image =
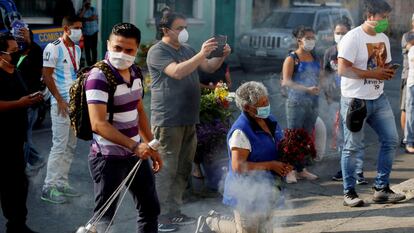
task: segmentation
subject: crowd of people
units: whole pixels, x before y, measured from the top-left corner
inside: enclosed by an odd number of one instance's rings
[[[144,94],[142,72],[134,63],[141,40],[141,31],[131,23],[119,23],[114,26],[107,41],[107,51],[103,60],[96,63],[96,51],[90,46],[85,46],[87,64],[91,67],[83,84],[93,138],[88,161],[94,187],[95,202],[93,218],[97,219],[96,232],[105,232],[111,226],[116,210],[116,201],[106,209],[106,204],[137,163],[141,163],[138,171],[128,185],[137,213],[137,233],[174,232],[182,225],[197,223],[196,233],[203,232],[247,233],[272,232],[272,213],[281,201],[286,183],[296,183],[298,179],[317,180],[318,176],[307,170],[303,163],[288,164],[282,161],[278,145],[284,137],[283,128],[304,130],[311,136],[314,132],[318,117],[319,98],[323,92],[339,116],[333,123],[337,137],[336,147],[341,155],[340,170],[332,179],[343,182],[343,205],[351,207],[364,206],[364,201],[357,196],[355,184],[367,184],[363,174],[364,146],[364,129],[368,124],[377,133],[380,143],[373,197],[375,204],[395,203],[405,199],[404,195],[393,192],[389,187],[393,161],[399,141],[394,115],[389,102],[383,91],[384,83],[395,76],[397,66],[391,64],[391,52],[389,39],[385,34],[391,7],[385,0],[365,0],[365,22],[352,30],[348,20],[337,21],[333,30],[335,45],[326,51],[322,62],[314,52],[316,37],[312,28],[301,26],[294,30],[293,35],[297,42],[297,49],[289,53],[283,64],[282,86],[287,88],[286,110],[287,126],[280,125],[271,112],[268,88],[262,83],[253,81],[242,84],[235,92],[235,101],[240,113],[227,134],[229,165],[224,183],[223,204],[231,208],[234,215],[227,218],[213,210],[202,216],[188,216],[180,211],[183,201],[183,195],[190,180],[197,145],[196,126],[199,122],[201,88],[213,89],[220,80],[232,85],[226,60],[232,50],[228,44],[224,45],[222,57],[208,57],[219,45],[213,37],[204,42],[198,52],[186,43],[189,37],[186,17],[168,9],[158,23],[160,40],[148,51],[147,64],[151,80],[151,120],[147,116],[143,104]],[[62,22],[64,32],[61,38],[49,44],[42,53],[28,29],[22,29],[26,46],[19,46],[11,34],[0,34],[0,123],[0,142],[3,149],[0,158],[0,195],[3,214],[7,220],[7,233],[26,233],[35,232],[26,226],[28,183],[25,171],[41,168],[46,162],[35,149],[31,135],[36,107],[44,98],[47,90],[51,93],[52,146],[47,162],[47,171],[40,199],[50,203],[61,204],[81,194],[69,183],[69,173],[77,142],[69,114],[70,90],[80,69],[81,48],[77,45],[82,36],[92,44],[96,41],[96,11],[86,0],[77,17],[65,17]],[[414,116],[411,111],[414,105],[414,47],[414,32],[410,31],[403,35],[402,47],[405,58],[402,94],[406,93],[406,99],[402,98],[401,107],[406,119],[402,120],[405,136],[403,142],[407,153],[414,153]],[[151,146],[158,139],[160,147]],[[12,173],[15,179],[6,179]]]

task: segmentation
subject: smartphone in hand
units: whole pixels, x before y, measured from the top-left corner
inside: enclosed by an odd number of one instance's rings
[[[395,63],[391,65],[390,68],[396,70],[401,67],[401,65],[397,63]]]
[[[227,36],[225,35],[215,35],[214,37],[216,42],[218,43],[218,47],[213,51],[210,54],[208,58],[219,57],[223,57],[223,51],[225,46],[227,42]]]
[[[33,93],[29,95],[31,99],[32,98],[33,98],[39,95],[42,95],[42,92],[40,91]]]

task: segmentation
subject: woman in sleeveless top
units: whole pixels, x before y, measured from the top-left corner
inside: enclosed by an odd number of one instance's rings
[[[290,129],[296,129],[303,128],[311,135],[318,115],[318,104],[320,88],[319,85],[320,64],[313,52],[316,41],[314,30],[308,27],[300,26],[294,30],[293,34],[297,41],[298,47],[295,51],[290,52],[283,65],[283,75],[282,86],[288,87],[288,96],[286,104],[287,127]],[[308,171],[300,164],[295,164],[295,171],[291,171],[286,178],[287,183],[296,183],[298,179],[316,180],[318,177]]]

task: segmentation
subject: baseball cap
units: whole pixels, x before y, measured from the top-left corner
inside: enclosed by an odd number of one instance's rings
[[[362,128],[367,112],[365,100],[354,98],[350,100],[350,103],[347,111],[346,120],[346,125],[348,129],[352,132],[359,132]]]

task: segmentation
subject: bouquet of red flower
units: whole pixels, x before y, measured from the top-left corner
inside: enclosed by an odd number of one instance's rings
[[[278,150],[280,154],[281,161],[293,165],[297,165],[299,164],[304,165],[307,159],[314,159],[316,156],[316,151],[314,143],[312,139],[308,133],[303,129],[285,129],[284,134],[284,138],[279,142],[278,146]]]

